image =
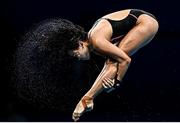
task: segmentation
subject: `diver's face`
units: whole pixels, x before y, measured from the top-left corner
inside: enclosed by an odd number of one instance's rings
[[[80,41],[79,44],[79,45],[78,49],[74,50],[69,52],[70,55],[75,57],[79,59],[80,60],[89,60],[90,56],[90,54],[87,44],[84,42]]]

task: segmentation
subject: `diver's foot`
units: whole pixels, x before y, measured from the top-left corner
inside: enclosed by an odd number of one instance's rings
[[[82,116],[83,113],[87,112],[92,110],[93,108],[94,103],[93,102],[93,98],[86,96],[84,96],[79,102],[76,107],[73,113],[72,118],[75,122],[76,121],[79,120],[80,116]]]

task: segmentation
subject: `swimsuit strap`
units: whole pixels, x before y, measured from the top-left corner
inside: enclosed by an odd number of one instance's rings
[[[131,13],[128,14],[133,17],[134,17],[137,21],[138,17]]]

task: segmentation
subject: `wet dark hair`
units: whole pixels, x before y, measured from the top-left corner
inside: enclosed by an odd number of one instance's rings
[[[82,27],[78,26],[67,20],[63,19],[51,19],[43,21],[42,22],[38,24],[38,28],[34,27],[37,28],[31,32],[30,31],[30,35],[34,36],[37,40],[41,42],[42,49],[43,47],[43,46],[50,49],[57,47],[62,52],[66,53],[68,50],[72,50],[77,49],[79,45],[78,41],[83,40],[81,41],[86,40],[87,36],[87,34]],[[47,44],[48,42],[48,46]]]
[[[36,107],[41,108],[56,109],[62,111],[69,111],[71,112],[78,101],[88,89],[87,87],[91,77],[88,73],[91,73],[88,68],[87,61],[76,61],[72,56],[67,55],[67,50],[78,48],[78,41],[86,39],[86,33],[80,26],[76,25],[69,21],[64,19],[60,19],[51,19],[43,21],[36,25],[28,31],[22,39],[18,44],[14,57],[14,67],[12,80],[13,84],[14,92],[17,98],[26,104],[32,105]],[[29,107],[28,105],[24,107]]]

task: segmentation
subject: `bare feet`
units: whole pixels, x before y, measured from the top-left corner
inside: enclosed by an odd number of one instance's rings
[[[84,115],[82,114],[84,113],[92,110],[93,108],[94,103],[93,102],[93,98],[86,96],[84,96],[79,102],[78,104],[77,104],[72,116],[72,119],[75,121],[79,120],[80,116]]]

